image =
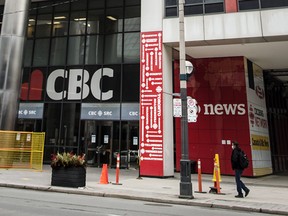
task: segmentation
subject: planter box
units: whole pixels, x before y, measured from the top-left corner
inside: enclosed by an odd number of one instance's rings
[[[52,174],[51,185],[53,186],[72,187],[85,187],[86,183],[86,168],[82,167],[71,167],[67,168],[61,167],[59,168],[53,168],[52,170]]]

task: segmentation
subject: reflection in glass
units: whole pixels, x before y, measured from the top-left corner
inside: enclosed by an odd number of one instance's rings
[[[65,13],[54,14],[53,25],[53,36],[63,36],[67,35],[68,29],[68,15],[69,14]]]
[[[127,7],[125,11],[125,16],[124,31],[140,31],[140,7],[138,6],[134,7]]]
[[[97,35],[93,36],[87,36],[86,47],[86,57],[85,64],[102,64],[103,62],[103,36]]]
[[[69,39],[68,56],[68,64],[71,65],[82,65],[84,60],[84,53],[85,37],[83,36],[76,36],[74,37],[70,37]]]
[[[29,18],[27,32],[27,37],[30,38],[34,37],[35,31],[35,24],[36,20],[35,16],[30,16]]]
[[[32,56],[33,46],[33,42],[32,40],[28,40],[25,42],[24,55],[24,66],[30,66],[31,64]]]
[[[138,33],[125,33],[124,36],[124,62],[135,63],[139,62],[140,60],[140,34]]]
[[[86,12],[85,12],[79,11],[81,12],[75,12],[71,13],[70,21],[70,25],[69,34],[72,35],[81,35],[85,34],[86,28]]]
[[[37,39],[35,42],[35,47],[34,54],[33,65],[36,66],[46,66],[48,64],[49,48],[49,39]]]
[[[111,34],[113,35],[108,35],[105,37],[105,41],[104,60],[105,64],[117,63],[121,63],[122,59],[122,34]]]
[[[107,9],[106,14],[105,32],[107,33],[111,33],[122,32],[123,30],[123,9],[121,8],[115,8],[111,9]]]
[[[37,19],[36,32],[36,37],[48,37],[50,36],[51,26],[52,18],[52,14],[46,14],[42,15],[38,15]]]
[[[66,43],[67,39],[66,37],[63,37],[59,38],[54,38],[53,37],[51,46],[50,61],[50,65],[65,65],[66,53],[67,41]]]
[[[105,20],[104,11],[102,10],[92,10],[94,11],[89,11],[88,14],[87,32],[87,34],[103,33],[105,28],[104,29],[104,24]]]

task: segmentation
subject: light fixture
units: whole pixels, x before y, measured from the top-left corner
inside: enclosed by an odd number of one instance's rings
[[[60,22],[53,22],[54,25],[58,25],[62,23]],[[53,23],[49,22],[46,24],[50,25]]]
[[[86,21],[86,18],[75,18],[74,21]]]
[[[62,19],[66,19],[66,17],[64,16],[58,16],[53,18],[56,20]]]
[[[185,66],[186,72],[189,76],[193,71],[194,67],[192,63],[189,61],[185,61]]]
[[[117,19],[115,17],[111,16],[107,16],[107,18],[113,21],[116,21]]]
[[[29,19],[29,22],[35,22],[35,19]]]

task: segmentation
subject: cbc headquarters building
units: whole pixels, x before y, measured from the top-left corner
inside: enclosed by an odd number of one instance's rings
[[[236,140],[249,157],[251,166],[244,173],[248,176],[259,176],[288,170],[288,115],[287,110],[288,100],[288,2],[280,0],[185,0],[184,4],[175,0],[31,0],[1,0],[0,82],[0,130],[45,132],[44,163],[49,163],[51,153],[67,151],[86,154],[88,165],[100,167],[103,163],[115,168],[117,152],[121,154],[121,168],[140,167],[140,174],[144,176],[167,177],[180,170],[180,163],[184,153],[191,162],[191,170],[197,160],[201,160],[203,173],[213,173],[213,158],[218,155],[222,174],[233,174],[230,163],[231,143]],[[186,131],[186,138],[181,132]],[[186,68],[190,69],[188,76]]]

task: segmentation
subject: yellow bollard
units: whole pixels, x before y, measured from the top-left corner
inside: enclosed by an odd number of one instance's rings
[[[221,176],[220,168],[219,155],[217,154],[215,154],[214,160],[214,164],[216,164],[218,168],[218,172],[217,173],[214,165],[213,177],[212,181],[215,182],[217,181],[217,176],[218,174],[218,179],[220,183],[222,181]]]
[[[221,194],[225,195],[224,194],[220,192],[220,182],[222,181],[221,179],[220,168],[219,155],[217,154],[215,154],[214,163],[213,177],[212,181],[214,182],[214,186],[212,187],[210,187],[210,189],[209,193]]]

